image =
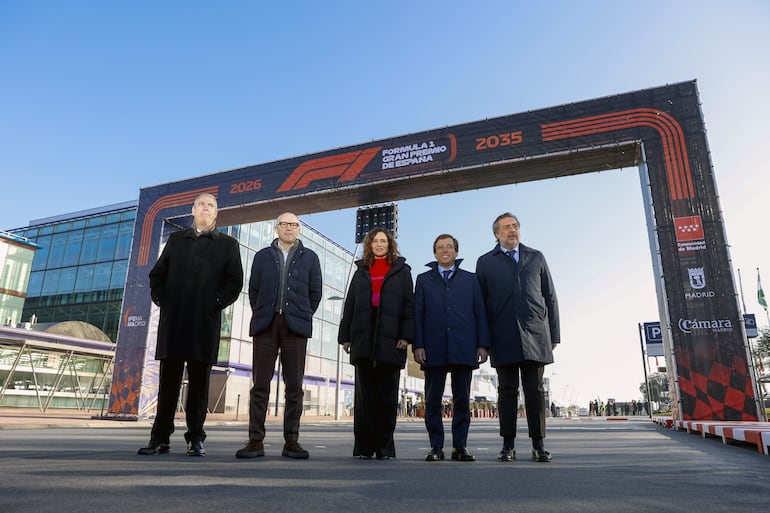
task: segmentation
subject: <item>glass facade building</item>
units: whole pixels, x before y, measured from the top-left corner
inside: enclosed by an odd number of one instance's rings
[[[137,201],[125,203],[34,221],[28,227],[11,231],[30,240],[40,246],[33,260],[23,315],[25,319],[35,315],[39,323],[58,322],[73,320],[86,322],[101,328],[114,342],[117,337],[122,299],[131,247]]]

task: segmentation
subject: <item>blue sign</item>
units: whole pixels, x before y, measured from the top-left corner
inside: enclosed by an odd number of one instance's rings
[[[653,357],[664,356],[661,323],[659,322],[646,322],[644,325],[645,339],[647,350],[647,357]]]
[[[758,337],[759,335],[755,315],[753,314],[743,314],[744,321],[745,325],[746,337],[751,338]]]

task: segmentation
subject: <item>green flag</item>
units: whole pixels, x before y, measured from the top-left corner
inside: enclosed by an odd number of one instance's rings
[[[758,292],[757,291],[758,297],[758,301],[761,306],[767,311],[768,310],[768,306],[766,298],[762,288],[759,272],[759,269],[758,272],[758,280],[757,284]]]

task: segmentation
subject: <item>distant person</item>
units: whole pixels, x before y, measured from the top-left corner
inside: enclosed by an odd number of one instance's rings
[[[298,239],[301,229],[300,221],[295,214],[287,212],[280,215],[275,222],[276,238],[269,247],[263,248],[254,256],[248,290],[252,313],[249,333],[253,338],[253,384],[250,395],[249,422],[249,441],[235,453],[237,458],[252,458],[264,456],[265,421],[268,408],[270,385],[279,353],[285,392],[285,405],[283,423],[284,444],[281,456],[296,459],[307,459],[310,453],[298,442],[304,392],[302,387],[304,377],[307,341],[312,336],[313,316],[322,299],[322,273],[318,256]]]
[[[414,340],[414,297],[411,270],[403,257],[399,256],[396,242],[392,235],[382,228],[375,228],[368,233],[363,242],[364,251],[363,258],[356,262],[357,267],[347,291],[337,340],[350,355],[350,361],[355,367],[354,432],[353,456],[366,459],[390,459],[396,456],[393,436],[396,425],[400,371],[406,366],[408,344]]]
[[[185,411],[187,430],[184,437],[188,444],[187,455],[203,457],[206,453],[203,443],[206,438],[204,427],[207,411],[211,367],[217,361],[221,323],[221,311],[237,299],[243,286],[243,272],[238,241],[216,230],[217,200],[212,194],[203,194],[197,197],[192,207],[193,223],[191,228],[171,234],[157,262],[149,274],[151,300],[161,308],[155,357],[160,363],[157,413],[153,424],[149,443],[138,450],[138,454],[151,455],[166,453],[170,451],[170,436],[174,430],[174,421],[185,364],[187,368],[188,384]]]
[[[498,375],[499,389],[498,398],[500,433],[503,438],[503,446],[498,456],[501,461],[515,460],[515,445],[519,381],[520,375],[525,400],[528,429],[532,444],[532,458],[540,462],[551,462],[551,453],[544,447],[546,407],[543,380],[544,366],[553,362],[553,351],[560,340],[558,305],[554,285],[545,259],[541,252],[520,244],[520,223],[514,215],[505,212],[495,219],[492,228],[498,243],[494,249],[478,258],[476,271],[485,301],[491,340],[490,360]]]
[[[467,462],[474,461],[475,457],[466,448],[471,417],[470,406],[470,394],[473,370],[486,361],[490,344],[483,297],[476,277],[473,273],[460,269],[462,259],[458,259],[459,242],[450,234],[441,234],[434,240],[433,249],[436,260],[426,265],[431,269],[417,276],[415,292],[415,314],[416,336],[413,346],[414,358],[425,373],[425,424],[428,432],[431,449],[425,461],[439,461],[444,459],[444,437],[442,401],[447,374],[451,374],[452,402],[452,459]]]

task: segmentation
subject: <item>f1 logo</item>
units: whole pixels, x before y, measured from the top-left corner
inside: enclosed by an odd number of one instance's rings
[[[336,177],[338,182],[346,182],[354,180],[382,148],[382,146],[310,160],[299,165],[276,191],[283,192],[305,188],[314,181]]]

